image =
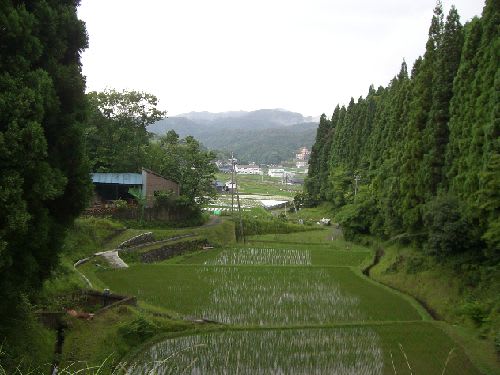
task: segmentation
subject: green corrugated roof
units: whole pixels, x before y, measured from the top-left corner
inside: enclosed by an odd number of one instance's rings
[[[91,175],[93,183],[112,184],[129,185],[142,185],[143,181],[142,174],[136,173],[92,173]]]

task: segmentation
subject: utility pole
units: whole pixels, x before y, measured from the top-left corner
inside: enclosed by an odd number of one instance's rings
[[[360,175],[356,174],[355,176],[354,174],[355,187],[354,191],[354,195],[356,196],[358,188],[358,182],[360,181],[361,177]]]
[[[235,187],[234,182],[234,169],[235,165],[234,160],[234,154],[232,151],[231,158],[231,185],[230,183],[231,189],[231,203],[232,201],[231,208],[231,214],[233,214],[234,208],[233,210],[234,204],[234,191]]]
[[[236,180],[236,189],[237,201],[239,217],[240,234],[242,239],[243,239],[243,243],[245,243],[244,228],[243,230],[242,214],[241,207],[240,203],[238,185]],[[236,177],[237,179],[237,176]]]

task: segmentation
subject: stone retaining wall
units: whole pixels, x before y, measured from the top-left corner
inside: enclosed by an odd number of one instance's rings
[[[140,254],[140,258],[141,262],[146,263],[151,263],[164,260],[183,253],[201,249],[209,244],[206,239],[199,239],[197,240],[185,241],[163,246],[153,250]]]
[[[143,233],[133,237],[121,243],[118,247],[120,249],[131,247],[150,242],[152,242],[155,240],[152,232],[146,232],[148,233]]]

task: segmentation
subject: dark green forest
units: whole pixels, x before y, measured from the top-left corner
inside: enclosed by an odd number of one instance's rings
[[[7,363],[21,353],[29,353],[31,361],[44,354],[29,347],[44,347],[43,339],[30,313],[30,301],[59,263],[59,256],[66,231],[87,203],[91,188],[82,139],[81,124],[86,119],[85,81],[81,74],[80,53],[88,45],[84,23],[77,18],[75,1],[41,1],[21,3],[2,0],[0,12],[0,235],[0,351],[8,349],[12,357],[1,358]]]
[[[455,252],[474,251],[477,256],[497,260],[500,243],[499,194],[500,176],[498,87],[500,83],[498,68],[499,41],[498,32],[499,23],[498,0],[489,0],[482,17],[462,26],[456,9],[452,8],[445,20],[439,3],[435,9],[424,56],[418,59],[409,74],[405,62],[387,87],[370,88],[366,98],[352,99],[347,106],[336,107],[331,118],[322,115],[312,152],[306,190],[309,199],[313,201],[330,201],[340,210],[339,215],[348,234],[372,234],[385,238],[404,234],[432,253],[445,256]]]
[[[500,46],[499,30],[500,4],[498,0],[487,0],[481,16],[462,26],[457,11],[453,6],[445,18],[439,1],[434,11],[424,55],[416,60],[410,73],[404,61],[399,72],[386,87],[370,87],[367,96],[351,100],[347,106],[337,106],[331,117],[322,115],[312,152],[304,199],[307,204],[313,205],[323,201],[331,202],[346,237],[352,239],[367,236],[409,244],[442,262],[454,262],[458,274],[471,265],[481,265],[497,276],[500,256],[500,122],[499,96],[500,74],[498,69]]]
[[[157,99],[154,95],[135,91],[118,92],[114,90],[85,94],[85,79],[82,75],[80,55],[88,45],[85,23],[77,18],[78,0],[43,0],[34,2],[0,1],[0,313],[0,374],[6,369],[19,372],[53,355],[53,334],[39,324],[34,314],[45,282],[69,271],[61,263],[67,233],[72,229],[74,221],[89,204],[92,190],[90,172],[137,172],[143,167],[154,169],[181,184],[181,197],[163,196],[163,205],[178,207],[199,216],[201,200],[195,201],[196,196],[214,196],[212,182],[216,168],[211,162],[216,155],[203,149],[193,137],[182,139],[172,132],[155,141],[145,127],[165,115],[157,107]]]

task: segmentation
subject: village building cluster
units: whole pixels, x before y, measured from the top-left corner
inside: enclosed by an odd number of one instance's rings
[[[281,183],[289,185],[298,184],[303,184],[304,180],[301,178],[297,177],[297,171],[288,170],[282,165],[259,165],[255,163],[243,164],[239,164],[237,158],[232,158],[225,160],[217,160],[215,163],[221,173],[230,174],[234,173],[240,175],[258,175],[262,176],[266,175],[272,178],[277,178],[281,179]],[[300,174],[306,174],[308,171],[308,163],[311,152],[307,147],[301,147],[295,154],[295,158],[288,162],[283,162],[283,164],[293,165],[300,170]],[[225,183],[219,181],[215,181],[214,186],[218,192],[229,192],[233,189],[237,189],[235,183],[230,180]]]

